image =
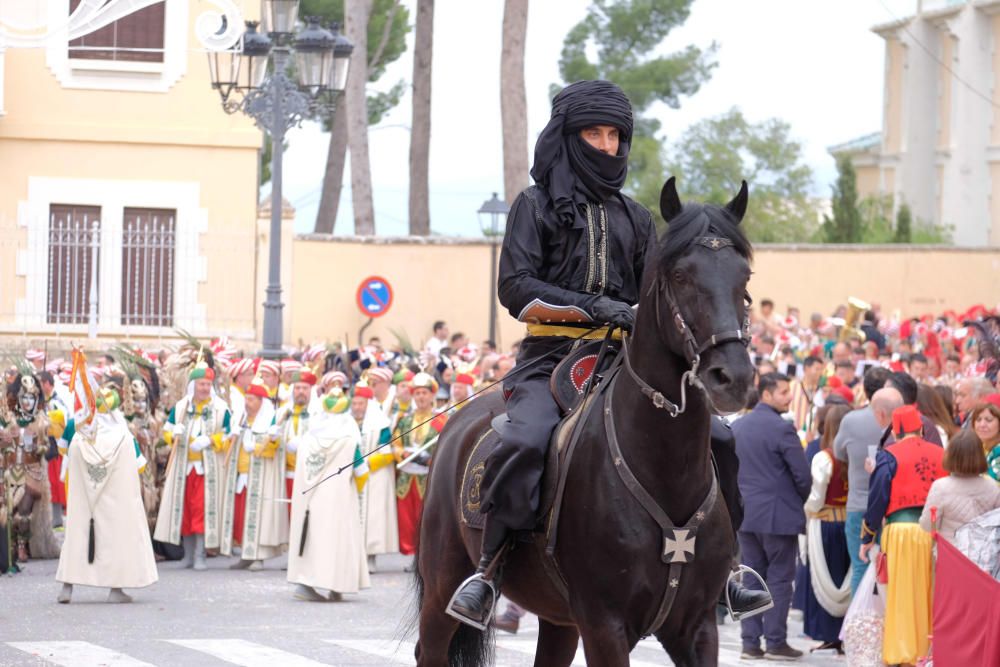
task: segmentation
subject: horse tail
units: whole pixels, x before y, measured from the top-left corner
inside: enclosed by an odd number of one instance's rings
[[[481,632],[469,626],[460,623],[449,644],[448,651],[448,667],[487,667],[494,663],[495,639],[495,630],[492,623],[486,631]],[[425,582],[418,566],[420,546],[418,542],[414,556],[413,576],[410,584],[414,603],[412,612],[396,633],[401,638],[408,636],[417,628],[424,602]],[[419,660],[420,645],[418,640],[416,651]]]
[[[459,624],[458,628],[451,641],[448,653],[449,667],[483,667],[494,664],[494,654],[495,646],[494,629],[491,624],[485,631],[481,631],[464,624]]]

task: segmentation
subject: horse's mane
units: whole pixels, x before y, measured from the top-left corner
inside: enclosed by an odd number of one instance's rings
[[[668,224],[668,231],[661,237],[657,253],[657,264],[660,271],[668,269],[689,250],[697,238],[708,236],[716,236],[731,240],[736,251],[750,262],[752,258],[752,246],[739,225],[739,221],[725,208],[711,204],[687,203],[682,209]]]

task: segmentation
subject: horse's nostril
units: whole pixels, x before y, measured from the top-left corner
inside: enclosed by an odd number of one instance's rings
[[[709,374],[713,382],[718,386],[725,386],[732,383],[732,379],[723,367],[716,367],[709,370]]]

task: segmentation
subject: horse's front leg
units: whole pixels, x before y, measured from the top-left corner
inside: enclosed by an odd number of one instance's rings
[[[586,663],[590,667],[628,667],[630,663],[629,658],[631,647],[635,642],[630,642],[621,619],[610,616],[589,618],[579,626],[580,634],[583,641]]]
[[[719,641],[715,610],[714,606],[692,629],[692,635],[679,636],[662,628],[654,634],[677,667],[718,667]]]
[[[580,635],[575,626],[558,626],[539,617],[539,636],[536,647],[535,667],[570,667],[575,657]]]

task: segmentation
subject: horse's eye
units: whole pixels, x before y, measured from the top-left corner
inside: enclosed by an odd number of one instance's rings
[[[680,284],[684,284],[688,281],[684,272],[680,270],[675,270],[672,274],[672,279],[675,283]]]

